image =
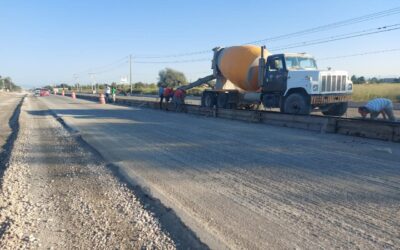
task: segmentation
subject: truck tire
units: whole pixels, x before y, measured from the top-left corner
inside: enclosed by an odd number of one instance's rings
[[[228,94],[224,93],[219,93],[217,97],[217,107],[220,108],[227,108],[228,104],[228,98],[229,98]]]
[[[329,116],[342,116],[347,112],[348,104],[347,102],[342,102],[344,103],[340,103],[332,104],[329,108],[329,109],[325,111],[322,111],[323,114]]]
[[[204,95],[202,99],[203,105],[205,107],[211,108],[214,107],[215,103],[215,97],[214,93],[208,92],[206,92],[202,95]]]
[[[302,94],[298,93],[294,93],[289,95],[289,96],[285,98],[283,106],[283,111],[284,113],[295,114],[305,114],[307,115],[311,113],[311,106],[309,102],[307,97]]]

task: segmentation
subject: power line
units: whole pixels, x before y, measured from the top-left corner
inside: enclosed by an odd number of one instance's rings
[[[197,62],[206,61],[210,61],[210,58],[198,58],[200,59],[183,60],[165,61],[135,61],[135,63],[142,64],[157,64],[174,63],[180,63]]]
[[[400,12],[400,6],[395,8],[390,9],[383,11],[377,12],[365,15],[358,17],[336,22],[299,31],[277,36],[248,42],[242,44],[256,44],[270,42],[285,39],[287,39],[308,34],[314,33],[345,26],[377,19],[392,15],[399,14]],[[184,53],[164,55],[140,55],[135,58],[145,59],[143,58],[165,58],[178,57],[191,56],[201,54],[211,53],[211,50],[203,50],[201,51],[197,51]]]
[[[212,51],[208,49],[208,50],[197,51],[193,52],[181,53],[177,54],[163,55],[156,56],[155,54],[154,56],[148,55],[141,55],[135,56],[135,58],[144,59],[152,59],[165,58],[182,57],[197,55],[202,54],[207,54],[212,52]]]
[[[387,32],[396,30],[400,29],[400,23],[398,24],[388,25],[370,29],[349,33],[319,39],[315,40],[305,41],[293,44],[286,45],[270,49],[270,51],[287,49],[301,47],[314,45],[331,42],[339,40],[351,39],[352,38],[371,35],[378,33]],[[210,61],[210,58],[202,58],[198,59],[186,60],[164,61],[138,61],[134,63],[147,64],[163,64],[182,63],[197,62],[206,61]]]
[[[111,66],[121,63],[123,61],[125,62],[128,58],[130,56],[125,56],[121,58],[110,63],[104,65],[89,69],[76,73],[75,74],[79,75],[91,72],[91,71],[95,71],[99,70],[100,71],[110,67]]]
[[[323,31],[353,24],[372,20],[400,13],[400,7],[394,8],[362,16],[328,24],[300,31],[269,38],[267,38],[250,42],[244,44],[268,42],[291,38],[304,35]],[[344,34],[336,36],[303,42],[272,48],[272,50],[285,49],[314,45],[324,43],[356,37],[370,35],[400,29],[396,28],[386,29],[390,26],[384,26],[379,28],[385,30],[366,32],[370,30],[361,31],[353,33]],[[203,50],[201,51],[197,51],[184,53],[154,56],[150,56],[142,55],[136,56],[134,58],[143,59],[171,58],[207,54],[213,52],[210,50]],[[169,63],[173,64],[194,62],[209,61],[209,58],[202,58],[198,59],[182,60],[160,61],[135,61],[135,63],[144,64],[164,64]],[[126,56],[112,63],[102,66],[94,68],[96,70],[100,70],[108,67],[120,62],[121,60],[125,60],[130,56]],[[93,68],[91,69],[75,74],[81,74],[93,71]]]
[[[294,37],[313,33],[318,32],[325,31],[327,30],[354,24],[358,23],[377,19],[392,15],[399,14],[400,12],[400,7],[396,7],[391,9],[362,16],[341,21],[308,29],[300,31],[282,35],[274,37],[253,41],[245,44],[256,44],[275,41],[278,40],[293,38]]]
[[[278,47],[273,47],[269,50],[273,51],[293,48],[302,47],[314,45],[336,41],[341,40],[349,39],[357,37],[372,35],[374,34],[398,30],[400,29],[400,23],[398,24],[388,25],[370,29],[354,32],[323,38],[295,43],[282,46]],[[135,63],[140,64],[173,64],[186,63],[197,62],[210,61],[210,58],[200,58],[198,59],[182,60],[160,61],[135,61]],[[115,69],[121,66],[121,62],[115,67],[95,73],[97,74],[101,74]],[[123,64],[127,63],[126,59],[123,63]]]
[[[380,27],[363,31],[356,32],[344,34],[336,36],[314,40],[307,41],[301,42],[295,44],[291,44],[283,46],[278,47],[274,47],[270,49],[272,51],[288,49],[293,48],[309,46],[314,45],[331,42],[335,41],[348,39],[358,37],[365,36],[392,31],[400,29],[399,24],[394,24],[396,25],[384,26]],[[373,30],[375,31],[370,31]]]
[[[105,73],[116,70],[117,69],[121,68],[121,66],[125,65],[129,62],[128,61],[124,61],[110,68],[102,70],[103,71],[91,71],[87,73],[91,74],[95,74],[97,75]]]
[[[375,54],[379,54],[391,52],[400,51],[400,48],[396,48],[394,49],[378,50],[374,51],[370,51],[353,54],[345,55],[336,56],[332,57],[318,58],[318,61],[327,60],[336,59],[352,57],[368,55]]]
[[[327,39],[332,39],[344,37],[351,35],[362,34],[367,33],[371,31],[381,30],[386,29],[393,28],[399,26],[400,24],[394,24],[392,25],[382,26],[380,27],[362,30],[338,35],[312,40],[300,42],[290,44],[277,47],[272,47],[272,50],[278,50],[276,49],[286,48],[292,46],[302,45],[305,43],[315,42],[324,41]]]

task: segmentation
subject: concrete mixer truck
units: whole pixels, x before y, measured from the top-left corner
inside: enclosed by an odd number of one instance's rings
[[[270,54],[266,48],[252,45],[243,45],[224,48],[218,47],[213,49],[214,53],[212,65],[213,74],[200,79],[181,88],[185,90],[195,87],[215,79],[216,83],[213,89],[207,89],[202,94],[201,105],[205,107],[214,107],[231,109],[242,108],[250,108],[259,107],[261,103],[266,108],[279,108],[281,112],[295,114],[309,114],[313,110],[319,110],[326,115],[342,116],[347,110],[348,102],[351,98],[353,85],[346,71],[318,70],[315,59],[311,55],[304,53],[292,53]]]

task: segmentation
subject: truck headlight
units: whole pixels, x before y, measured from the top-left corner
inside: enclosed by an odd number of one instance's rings
[[[347,89],[348,90],[350,90],[348,91],[352,90],[352,84],[348,84]]]
[[[312,84],[312,88],[314,92],[317,92],[319,87],[318,84],[314,84],[313,86]]]

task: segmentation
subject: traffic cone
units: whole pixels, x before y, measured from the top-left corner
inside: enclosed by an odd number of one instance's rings
[[[101,104],[105,104],[105,98],[104,94],[100,94],[99,97],[99,103]]]
[[[71,95],[72,99],[76,99],[76,95],[74,91],[73,91]]]

